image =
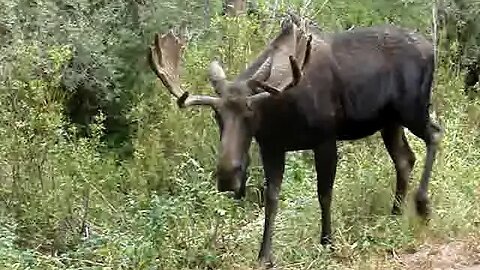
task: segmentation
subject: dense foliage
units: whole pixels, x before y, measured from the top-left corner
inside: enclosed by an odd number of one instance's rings
[[[417,29],[428,36],[432,35],[431,1],[381,1],[361,0],[355,4],[350,1],[256,1],[257,11],[238,17],[222,16],[222,1],[178,1],[92,0],[70,1],[40,0],[3,0],[0,7],[0,269],[77,269],[81,268],[136,269],[244,269],[254,265],[263,223],[260,188],[263,174],[255,147],[246,201],[236,202],[216,192],[213,174],[219,135],[210,111],[199,108],[179,110],[146,64],[146,50],[155,33],[173,27],[188,38],[188,46],[183,61],[183,84],[195,93],[210,93],[205,69],[214,57],[219,57],[227,69],[228,76],[233,76],[245,67],[277,31],[281,12],[291,7],[314,18],[321,28],[328,31],[389,22]],[[455,237],[478,231],[480,212],[480,132],[480,105],[478,99],[467,99],[461,91],[463,70],[456,55],[440,49],[433,104],[435,112],[446,132],[433,177],[431,193],[436,215],[428,227],[421,227],[410,212],[398,220],[389,216],[395,174],[388,155],[376,136],[359,142],[342,143],[333,207],[335,235],[339,248],[333,255],[322,249],[319,243],[319,215],[310,153],[291,153],[288,159],[274,244],[279,262],[285,268],[375,268],[374,261],[390,251],[414,246],[426,237]],[[424,145],[409,133],[418,160],[412,185],[416,188],[423,163]],[[446,44],[448,28],[441,28],[438,36],[449,50],[456,50],[460,39]],[[466,8],[463,18],[474,18],[480,9],[473,5]]]
[[[458,50],[453,50],[453,52],[458,54],[459,59],[459,64],[468,65],[480,59],[480,19],[479,14],[480,4],[478,1],[458,0],[451,0],[447,1],[441,1],[439,7],[439,25],[445,29],[446,38],[448,46],[455,42],[459,46]]]

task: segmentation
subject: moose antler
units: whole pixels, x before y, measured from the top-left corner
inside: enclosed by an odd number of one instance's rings
[[[271,46],[273,47],[269,55],[253,76],[249,79],[248,84],[252,89],[259,88],[273,95],[279,94],[280,92],[295,86],[300,82],[303,76],[303,71],[310,59],[311,49],[312,35],[310,34],[307,36],[305,32],[307,30],[298,27],[291,22],[288,22],[282,25],[283,31],[282,35],[274,41]],[[272,71],[273,68],[278,68],[274,62],[275,56],[278,61],[282,62],[288,51],[288,59],[291,72],[292,80],[288,83],[280,88],[270,85],[267,80],[271,79]],[[297,57],[303,58],[301,62],[301,67],[298,62]],[[282,75],[275,74],[277,77]],[[285,68],[286,67],[282,64],[280,65]]]
[[[181,55],[183,51],[185,43],[174,35],[172,29],[165,34],[161,36],[157,33],[155,35],[154,45],[150,47],[149,62],[152,69],[162,82],[163,84],[174,97],[176,97],[178,106],[183,108],[188,106],[201,105],[216,106],[219,101],[218,97],[199,95],[190,95],[187,91],[183,91],[180,85],[179,70]]]

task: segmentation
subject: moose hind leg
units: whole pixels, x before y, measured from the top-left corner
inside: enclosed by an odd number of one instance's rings
[[[317,147],[314,151],[315,161],[315,165],[317,176],[317,190],[318,198],[321,210],[321,244],[324,245],[332,244],[331,227],[331,209],[332,191],[335,177],[338,158],[337,152],[336,141],[328,141]]]
[[[386,148],[394,164],[396,172],[396,186],[395,197],[392,209],[392,214],[397,215],[401,214],[404,201],[411,175],[412,170],[414,166],[416,158],[408,143],[406,136],[403,129],[400,125],[392,125],[383,129],[381,133]]]
[[[426,158],[423,172],[419,186],[417,191],[415,195],[415,199],[417,214],[425,219],[429,216],[431,211],[429,205],[428,197],[427,195],[429,182],[438,146],[444,133],[443,128],[429,120],[425,132],[423,139],[426,145]]]

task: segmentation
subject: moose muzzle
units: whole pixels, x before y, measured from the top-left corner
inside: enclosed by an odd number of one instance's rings
[[[231,191],[237,194],[240,190],[242,184],[243,172],[243,168],[242,163],[239,159],[238,161],[224,162],[220,163],[217,167],[217,187],[220,192],[224,192]]]

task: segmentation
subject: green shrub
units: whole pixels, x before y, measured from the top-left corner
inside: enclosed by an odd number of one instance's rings
[[[22,2],[8,1],[2,4],[0,26],[23,20],[30,22],[1,36],[9,41],[1,44],[0,88],[0,268],[13,269],[249,269],[254,267],[263,229],[260,187],[263,183],[263,174],[256,144],[252,149],[253,163],[250,168],[247,200],[238,203],[216,192],[214,173],[219,135],[211,110],[202,108],[180,109],[146,64],[145,49],[156,31],[164,31],[181,16],[194,23],[187,32],[189,41],[183,60],[182,84],[193,93],[214,94],[207,79],[208,64],[216,57],[222,61],[230,78],[239,73],[262,49],[279,28],[278,18],[271,18],[270,1],[259,3],[259,15],[228,17],[212,16],[206,29],[197,1],[181,10],[178,3],[157,2],[138,6],[138,23],[134,28],[124,16],[134,11],[127,1],[115,1],[98,9],[91,18],[85,12],[102,3],[79,1],[80,10],[69,10],[80,17],[73,32],[64,32],[64,39],[48,38],[30,29],[45,29],[47,33],[63,22],[52,23],[57,5],[49,1],[37,2],[31,7]],[[430,193],[435,216],[427,228],[416,220],[409,197],[406,214],[398,218],[390,217],[395,177],[392,163],[378,136],[355,142],[342,142],[333,202],[333,225],[338,249],[331,254],[318,243],[320,214],[316,194],[315,172],[311,152],[289,153],[275,232],[274,251],[281,268],[294,269],[304,268],[319,269],[371,268],[368,264],[369,259],[383,257],[391,251],[414,247],[425,238],[438,239],[459,237],[478,230],[480,211],[479,197],[480,161],[480,104],[463,96],[457,90],[461,85],[460,73],[448,64],[453,59],[441,50],[433,101],[436,116],[447,131],[434,169]],[[79,136],[80,131],[66,115],[68,97],[62,87],[62,80],[78,48],[84,46],[88,62],[97,62],[109,72],[92,75],[91,80],[114,78],[122,97],[121,113],[128,123],[128,156],[113,150],[106,137],[108,112],[97,110],[92,116],[87,137]],[[326,30],[336,30],[348,27],[393,22],[416,28],[430,36],[430,5],[425,1],[362,1],[356,4],[345,1],[311,3],[311,9],[304,9]],[[417,187],[424,159],[424,144],[408,132],[408,137],[417,158],[411,190]],[[277,5],[277,15],[288,8],[287,2]],[[107,46],[100,45],[106,36],[113,42]],[[297,1],[297,11],[306,1]],[[220,1],[213,1],[212,6],[220,7]],[[17,16],[12,7],[20,7]],[[82,38],[74,37],[75,30]]]

